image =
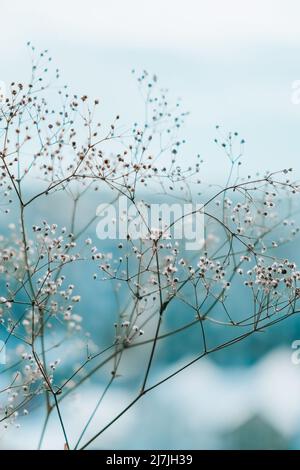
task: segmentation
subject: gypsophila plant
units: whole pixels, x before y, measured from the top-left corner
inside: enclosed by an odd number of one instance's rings
[[[215,143],[228,161],[230,170],[222,186],[202,182],[201,158],[197,155],[194,163],[185,166],[181,129],[186,116],[180,101],[172,103],[167,90],[159,88],[157,77],[144,72],[135,76],[144,102],[144,121],[125,128],[117,114],[108,125],[98,121],[101,110],[100,100],[72,94],[67,87],[54,85],[60,76],[57,69],[52,77],[48,67],[51,60],[47,51],[37,55],[29,43],[32,54],[32,73],[29,84],[14,82],[7,89],[7,96],[0,104],[0,204],[1,224],[0,247],[0,329],[6,350],[7,364],[0,369],[0,418],[3,427],[18,426],[38,407],[44,409],[45,419],[41,423],[39,447],[45,442],[50,415],[54,415],[62,437],[62,449],[87,449],[95,442],[101,447],[101,435],[146,394],[210,353],[226,348],[297,313],[300,294],[300,274],[294,261],[276,256],[276,250],[294,238],[299,230],[292,218],[294,203],[300,186],[291,179],[291,168],[243,178],[241,171],[245,142],[235,131],[225,134],[217,125]],[[204,239],[198,250],[186,250],[183,240],[176,240],[172,235],[172,229],[178,221],[175,217],[169,224],[153,227],[143,219],[141,204],[149,211],[154,195],[167,204],[201,204],[205,223]],[[140,237],[132,237],[129,230],[123,238],[108,244],[96,236],[95,224],[101,215],[94,206],[94,201],[115,207],[122,196],[137,212],[147,228]],[[123,378],[135,351],[140,359],[135,362],[136,391],[130,403],[104,423],[97,420],[97,413],[110,389]],[[62,404],[77,394],[85,401],[83,384],[94,378],[107,381],[85,422],[74,416],[81,433],[74,435],[72,423],[64,419]],[[174,340],[183,332],[198,336],[198,350],[193,358],[172,372],[164,375],[160,346],[166,341]],[[104,326],[105,320],[86,293],[85,284],[98,296],[103,285],[113,291],[117,302],[111,306],[109,329]],[[233,308],[232,298],[241,294],[245,299],[243,312]],[[105,332],[101,341],[89,329],[90,321]],[[91,422],[100,423],[95,434],[89,432]],[[169,311],[178,321],[175,327],[168,322]],[[210,340],[210,333],[216,329],[221,340]],[[51,220],[42,213],[52,207]],[[195,354],[185,343],[185,355]],[[191,209],[189,217],[200,209]],[[104,299],[99,296],[100,311]]]

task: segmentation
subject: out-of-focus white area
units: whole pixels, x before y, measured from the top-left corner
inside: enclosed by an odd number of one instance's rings
[[[224,436],[245,423],[254,416],[258,415],[287,441],[299,438],[300,432],[300,379],[299,366],[292,365],[290,349],[277,349],[265,357],[255,366],[248,368],[222,369],[208,359],[200,362],[147,395],[95,442],[95,447],[108,449],[119,448],[217,448],[223,445]],[[77,393],[68,402],[67,406],[62,406],[62,413],[71,442],[74,442],[80,433],[82,423],[87,419],[103,389],[99,386],[85,387],[85,394]],[[32,416],[22,417],[20,430],[13,427],[1,432],[0,443],[1,448],[33,448],[37,445],[41,424],[41,414],[36,412]],[[125,406],[129,403],[133,396],[116,386],[107,396],[92,425],[86,436],[88,438],[100,429]],[[63,438],[57,427],[57,416],[53,416],[46,438],[47,448],[63,448]]]
[[[23,2],[12,0],[1,5],[2,30],[0,46],[1,68],[0,81],[23,80],[29,76],[30,62],[25,46],[29,39],[39,49],[48,47],[53,57],[53,64],[61,69],[63,81],[68,83],[74,91],[100,97],[104,122],[120,113],[122,123],[131,123],[139,113],[141,101],[130,71],[134,66],[137,70],[147,69],[159,75],[161,86],[168,86],[176,97],[181,96],[187,110],[191,112],[183,136],[187,141],[183,156],[185,162],[190,160],[199,152],[204,159],[203,176],[216,180],[226,172],[226,158],[213,144],[215,124],[221,124],[225,130],[237,130],[246,141],[244,164],[244,174],[290,166],[299,171],[299,143],[300,106],[292,103],[293,83],[300,78],[300,35],[299,24],[300,4],[295,0],[238,1],[202,0],[140,2],[136,0],[116,0],[108,2],[103,0],[69,1],[54,0],[48,4],[34,0]]]
[[[14,45],[10,42],[12,38],[15,44],[27,34],[34,38],[54,36],[59,39],[90,45],[97,41],[99,46],[129,46],[150,48],[191,49],[198,49],[200,44],[207,46],[203,53],[208,54],[211,47],[225,47],[229,42],[236,46],[238,41],[248,42],[253,37],[257,42],[266,40],[284,43],[299,43],[299,24],[298,20],[299,4],[296,0],[264,0],[264,2],[257,0],[242,2],[238,0],[199,0],[188,0],[183,3],[179,0],[170,0],[146,2],[135,0],[119,1],[88,0],[84,2],[67,0],[63,2],[54,0],[46,6],[37,0],[29,0],[25,3],[14,0],[1,5],[1,15],[12,15],[13,24],[4,24],[5,37],[9,40],[7,44]],[[11,31],[11,38],[5,35]]]

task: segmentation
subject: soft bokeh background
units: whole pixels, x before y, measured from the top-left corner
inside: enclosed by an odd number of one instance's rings
[[[162,85],[169,87],[175,97],[180,96],[190,113],[184,133],[186,139],[185,160],[200,152],[204,160],[203,172],[208,181],[215,183],[222,181],[227,162],[212,143],[217,123],[227,130],[237,130],[247,140],[243,168],[244,173],[293,167],[296,175],[300,176],[300,106],[292,103],[292,88],[294,81],[300,79],[300,34],[299,25],[300,5],[297,0],[254,0],[241,2],[237,0],[153,0],[149,2],[139,0],[100,0],[40,2],[36,0],[19,1],[13,0],[1,4],[0,81],[25,80],[31,70],[25,43],[30,40],[40,49],[48,48],[66,83],[75,91],[101,98],[103,117],[109,120],[119,112],[124,122],[139,112],[141,101],[130,72],[132,68],[156,72]],[[291,343],[300,337],[299,320],[292,319],[255,340],[247,341],[201,362],[148,396],[106,434],[97,447],[136,448],[244,448],[250,447],[300,448],[300,368],[291,363]],[[38,414],[27,420],[18,431],[0,432],[0,447],[34,447],[38,439]],[[114,407],[120,408],[130,400],[130,383],[127,391],[116,386],[101,415],[101,423]],[[91,400],[81,402],[79,397],[63,411],[71,418],[78,413],[89,415]],[[186,357],[166,350],[164,368],[176,366],[176,361],[188,361],[189,353],[185,344]],[[54,423],[48,434],[48,446],[59,446],[62,438],[54,431]],[[95,399],[102,385],[94,383],[88,386],[87,393]],[[298,244],[294,243],[285,256],[297,256]],[[236,309],[243,301],[237,297]]]

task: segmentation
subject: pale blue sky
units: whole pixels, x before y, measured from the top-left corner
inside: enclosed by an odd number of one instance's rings
[[[300,107],[291,103],[292,82],[300,79],[300,3],[295,0],[266,0],[262,1],[214,0],[158,1],[116,0],[52,1],[47,9],[44,2],[33,0],[22,2],[14,0],[2,4],[2,40],[0,46],[1,67],[0,80],[23,79],[30,67],[25,44],[30,39],[39,48],[49,48],[53,57],[53,62],[61,69],[63,78],[74,90],[101,97],[104,116],[110,117],[119,112],[125,121],[131,122],[141,103],[130,72],[131,68],[146,69],[157,74],[163,86],[168,86],[175,96],[181,96],[190,113],[184,134],[187,140],[185,155],[189,158],[199,152],[205,160],[205,173],[214,178],[223,173],[225,161],[212,142],[215,133],[214,124],[221,124],[225,130],[238,130],[246,140],[245,172],[268,169],[275,170],[292,165],[300,175]]]

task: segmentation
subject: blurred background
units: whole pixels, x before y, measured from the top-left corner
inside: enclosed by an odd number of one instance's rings
[[[60,68],[62,80],[76,92],[100,98],[103,121],[110,121],[117,114],[130,123],[141,111],[141,100],[130,70],[146,70],[157,75],[162,86],[168,87],[175,98],[181,97],[185,107],[190,113],[183,132],[186,143],[184,154],[185,163],[199,153],[204,160],[202,178],[213,184],[222,182],[228,163],[213,143],[216,123],[225,130],[238,131],[246,141],[242,170],[245,174],[294,167],[296,179],[300,176],[300,108],[293,96],[296,81],[300,79],[300,35],[299,24],[300,4],[296,0],[276,1],[200,0],[106,1],[101,0],[40,2],[33,0],[22,2],[11,0],[1,6],[0,81],[6,82],[26,80],[30,74],[30,59],[25,45],[29,40],[39,49],[49,48],[55,67]],[[148,449],[160,448],[169,449],[261,448],[292,449],[300,447],[300,366],[292,363],[292,342],[300,338],[300,323],[298,318],[292,318],[268,331],[215,354],[195,365],[148,395],[97,442],[97,448]],[[38,441],[40,416],[38,412],[27,418],[19,430],[0,431],[0,447],[5,448],[35,447]],[[105,382],[101,378],[84,386],[90,400],[81,401],[79,394],[64,410],[65,416],[71,420],[76,416],[88,416],[94,402]],[[163,351],[163,370],[173,370],[190,359],[188,338],[182,335]],[[127,380],[114,387],[99,418],[102,424],[110,413],[130,401],[134,366]],[[51,422],[46,441],[48,447],[60,446],[61,438],[55,431],[55,423]],[[299,258],[299,242],[295,242],[284,251],[284,257]],[[87,291],[91,305],[97,305],[99,293]],[[103,296],[101,300],[104,310],[110,310],[111,297]],[[243,307],[243,299],[236,293],[235,309]],[[94,430],[100,427],[96,420]],[[42,214],[46,207],[39,207]]]

